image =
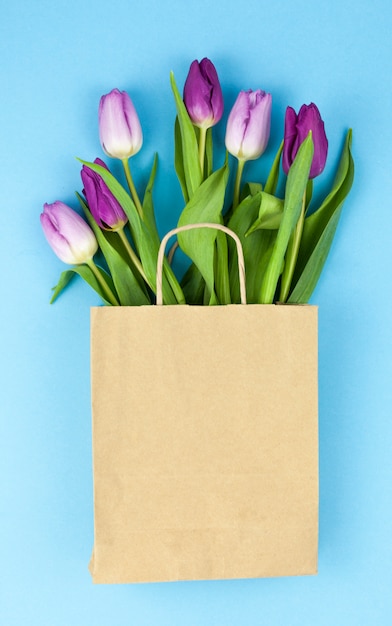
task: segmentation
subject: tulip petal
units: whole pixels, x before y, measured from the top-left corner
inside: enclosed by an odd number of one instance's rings
[[[272,99],[270,95],[260,91],[250,94],[250,95],[249,101],[250,103],[250,114],[242,149],[244,156],[248,159],[254,159],[259,158],[266,148],[270,134],[271,109]]]
[[[282,157],[282,166],[285,173],[287,175],[289,171],[290,167],[293,162],[295,157],[296,151],[294,151],[294,145],[296,141],[297,134],[297,130],[296,126],[297,122],[297,116],[295,110],[289,106],[286,110],[285,120],[284,135],[284,141]]]
[[[133,104],[129,96],[125,91],[121,92],[117,89],[113,89],[110,93],[101,97],[98,111],[100,140],[103,149],[109,156],[120,159],[125,159],[137,153],[141,149],[143,138],[140,122]]]
[[[119,203],[110,191],[100,175],[87,166],[83,165],[81,173],[82,180],[84,184],[84,193],[90,210],[96,222],[101,228],[113,230],[117,230],[123,227],[127,223],[128,219],[124,211]],[[96,159],[99,165],[102,163],[99,159]],[[102,165],[107,170],[105,164]]]
[[[225,142],[227,150],[232,154],[238,157],[242,155],[242,145],[244,138],[249,118],[249,109],[247,93],[245,92],[240,92],[234,105],[229,115],[227,125]]]
[[[227,125],[225,141],[227,150],[239,159],[245,161],[259,158],[266,148],[269,139],[272,99],[271,95],[261,90],[249,91],[241,91],[229,115]]]
[[[328,147],[328,143],[324,127],[324,123],[317,107],[313,102],[309,105],[302,105],[297,116],[292,107],[287,107],[285,119],[284,142],[282,166],[287,175],[300,146],[311,131],[314,145],[314,155],[310,171],[309,178],[312,179],[319,175],[324,169],[327,157]]]
[[[92,258],[98,249],[98,245],[92,230],[79,214],[62,202],[57,201],[51,204],[45,204],[43,212],[40,217],[41,224],[46,238],[56,255],[64,262],[68,264],[79,264],[84,263]]]
[[[185,82],[184,89],[183,98],[188,114],[191,119],[193,124],[201,128],[209,128],[216,124],[221,118],[223,113],[223,97],[221,88],[216,70],[212,62],[205,57],[200,63],[196,59],[192,62]]]
[[[217,72],[215,67],[209,59],[205,58],[200,63],[201,73],[210,85],[209,98],[213,113],[214,122],[215,124],[220,121],[223,113],[223,96]]]

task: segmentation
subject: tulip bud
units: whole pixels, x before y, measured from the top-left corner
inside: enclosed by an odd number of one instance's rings
[[[95,221],[100,227],[107,230],[119,230],[127,223],[128,219],[122,207],[107,186],[100,175],[87,166],[83,165],[81,175],[84,186],[83,192],[86,198],[87,203]],[[103,161],[97,158],[94,162],[106,169],[108,169]]]
[[[121,92],[116,88],[108,94],[101,97],[99,105],[99,127],[100,139],[103,150],[108,156],[124,160],[135,154],[140,150],[143,140],[142,131],[139,119],[131,99],[125,91]]]
[[[241,91],[230,113],[227,124],[225,143],[228,151],[242,161],[258,159],[265,150],[268,143],[270,132],[272,95],[261,90],[249,91]]]
[[[84,263],[89,261],[97,251],[98,245],[93,232],[86,222],[72,209],[61,202],[57,201],[51,204],[44,204],[44,210],[40,217],[41,224],[46,238],[55,253],[63,262],[71,265]]]
[[[328,147],[328,143],[324,128],[324,124],[316,105],[312,103],[309,105],[303,105],[297,115],[292,107],[287,107],[285,116],[284,143],[282,161],[283,170],[287,174],[294,160],[300,146],[311,130],[314,147],[314,154],[310,171],[309,178],[312,179],[319,175],[324,169],[327,157]]]
[[[223,113],[223,97],[221,88],[216,70],[212,62],[205,57],[200,63],[196,60],[192,61],[184,87],[184,92],[183,96],[185,105],[189,115],[194,125],[206,129],[211,127],[220,121]]]

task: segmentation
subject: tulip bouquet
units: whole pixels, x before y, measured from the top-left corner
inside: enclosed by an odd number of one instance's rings
[[[171,84],[177,113],[175,121],[175,167],[185,203],[178,219],[178,226],[203,223],[224,225],[237,234],[243,246],[248,303],[306,303],[314,290],[329,251],[344,201],[352,185],[354,169],[351,153],[351,129],[347,133],[332,188],[318,207],[312,200],[313,180],[323,172],[327,158],[328,144],[323,122],[316,104],[303,105],[297,114],[291,106],[286,109],[283,139],[265,182],[244,180],[245,162],[260,158],[269,142],[272,96],[260,89],[241,91],[228,117],[225,137],[226,155],[220,167],[214,167],[213,127],[220,122],[223,114],[223,94],[216,70],[211,60],[205,59],[192,62],[181,96],[172,73]],[[161,241],[156,224],[153,197],[157,160],[155,156],[148,182],[143,194],[138,193],[128,160],[141,149],[143,141],[141,124],[128,93],[115,89],[102,97],[99,106],[99,128],[101,145],[106,156],[122,161],[126,185],[122,184],[98,157],[94,162],[82,161],[83,192],[77,194],[83,216],[60,201],[44,205],[41,221],[45,236],[58,257],[72,267],[63,272],[53,294],[52,302],[76,274],[82,277],[108,305],[141,305],[155,303],[157,258]],[[240,302],[240,295],[235,245],[220,231],[208,228],[182,232],[163,262],[163,300],[165,304],[226,304]],[[192,262],[183,277],[177,278],[172,267],[172,257],[178,245]],[[235,172],[229,175],[234,156]]]

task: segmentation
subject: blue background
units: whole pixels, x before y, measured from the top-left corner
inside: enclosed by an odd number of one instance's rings
[[[16,0],[2,4],[0,28],[1,277],[0,520],[0,623],[5,626],[260,626],[307,626],[388,625],[392,623],[392,555],[391,284],[390,280],[392,219],[391,192],[392,99],[391,94],[391,5],[389,0],[296,0],[249,0],[245,2],[198,0],[103,1],[63,0]],[[89,364],[89,307],[100,302],[84,281],[76,279],[54,306],[49,305],[50,290],[64,267],[45,242],[38,219],[43,203],[59,199],[76,207],[74,191],[81,188],[77,156],[92,160],[102,155],[97,132],[97,108],[100,95],[118,86],[131,94],[144,128],[144,147],[132,162],[137,184],[143,187],[155,150],[161,157],[155,193],[160,233],[174,226],[181,208],[181,196],[172,165],[174,108],[168,74],[173,69],[181,89],[191,60],[206,56],[214,60],[223,86],[226,104],[225,117],[216,134],[217,142],[223,140],[225,120],[239,89],[262,88],[273,94],[272,135],[265,157],[246,171],[262,179],[281,140],[285,107],[316,101],[325,121],[331,151],[324,176],[315,185],[321,198],[332,178],[345,132],[350,125],[354,130],[355,185],[346,203],[326,268],[311,301],[320,306],[320,528],[319,573],[316,577],[110,586],[93,586],[87,569],[93,538]]]

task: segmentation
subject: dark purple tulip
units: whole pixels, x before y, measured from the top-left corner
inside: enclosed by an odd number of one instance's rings
[[[297,115],[292,107],[287,107],[285,118],[284,138],[284,142],[282,162],[283,170],[287,174],[294,160],[300,146],[311,130],[314,147],[314,154],[309,176],[310,179],[317,177],[324,169],[327,157],[328,147],[328,141],[325,133],[324,124],[317,107],[313,102],[309,105],[303,105]]]
[[[192,61],[184,87],[184,92],[183,96],[185,105],[189,115],[194,125],[204,129],[212,127],[221,119],[223,112],[223,97],[220,84],[216,70],[212,62],[208,58],[204,58],[200,63],[196,60]]]
[[[96,222],[101,228],[109,230],[119,230],[127,223],[128,219],[117,199],[113,195],[100,175],[85,165],[82,168],[81,175],[84,186],[84,193],[90,210]],[[103,161],[96,159],[95,163],[108,169]]]

